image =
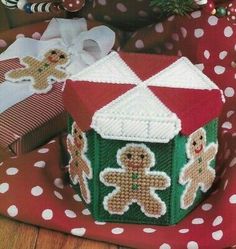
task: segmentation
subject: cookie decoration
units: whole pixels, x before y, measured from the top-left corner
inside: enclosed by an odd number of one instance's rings
[[[181,197],[181,208],[186,209],[193,205],[194,201],[196,197],[196,194],[199,188],[203,192],[207,192],[212,185],[215,178],[215,169],[210,167],[210,163],[214,158],[217,152],[217,144],[213,143],[206,145],[207,141],[206,140],[206,133],[204,129],[200,128],[189,137],[186,147],[187,152],[187,156],[190,160],[183,168],[180,174],[179,182],[183,185],[186,185],[185,189]]]
[[[158,218],[166,213],[166,204],[161,199],[155,191],[156,190],[164,190],[170,186],[170,179],[165,172],[153,171],[149,169],[155,165],[155,156],[145,144],[128,144],[117,152],[117,163],[122,167],[119,169],[107,168],[100,173],[100,180],[107,186],[114,186],[116,189],[105,197],[103,203],[105,209],[111,214],[119,214],[121,215],[128,211],[129,207],[133,203],[137,203],[141,208],[141,210],[146,216]]]
[[[17,83],[29,81],[31,84],[30,86],[34,93],[47,93],[52,87],[52,81],[62,81],[66,79],[67,73],[62,68],[62,66],[66,66],[69,61],[69,56],[63,51],[59,49],[52,49],[44,54],[44,59],[40,60],[30,56],[27,56],[21,59],[21,64],[25,66],[25,68],[15,69],[8,72],[5,76],[6,80]]]
[[[220,89],[185,57],[161,56],[149,54],[121,53],[112,52],[107,56],[83,70],[66,81],[63,96],[65,108],[70,113],[69,128],[74,121],[86,135],[88,146],[86,157],[90,160],[94,178],[88,181],[92,200],[87,207],[96,221],[107,222],[144,224],[155,225],[172,225],[177,223],[188,215],[204,198],[203,192],[211,186],[215,176],[215,162],[214,158],[217,148],[218,119],[224,100],[224,96]],[[195,142],[197,147],[195,152],[190,145]],[[77,186],[73,185],[75,191],[79,192]]]
[[[90,162],[86,156],[85,154],[87,151],[87,140],[85,135],[80,129],[76,123],[74,122],[72,126],[72,133],[67,136],[67,146],[71,159],[70,157],[69,166],[69,172],[70,178],[74,185],[79,184],[82,197],[86,203],[90,203],[91,199],[90,193],[87,180],[92,178],[92,171]]]

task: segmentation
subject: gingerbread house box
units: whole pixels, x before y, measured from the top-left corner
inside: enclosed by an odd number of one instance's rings
[[[96,220],[132,223],[143,223],[164,225],[175,224],[184,217],[203,199],[204,195],[211,187],[215,178],[215,158],[217,151],[217,120],[222,106],[223,96],[217,86],[209,79],[186,58],[181,58],[143,54],[112,53],[68,80],[63,95],[65,107],[72,117],[70,122],[67,143],[68,151],[70,155],[69,172],[73,187],[82,198]]]

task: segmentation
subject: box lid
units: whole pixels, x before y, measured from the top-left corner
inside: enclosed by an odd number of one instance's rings
[[[203,126],[213,119],[219,116],[224,99],[223,95],[217,86],[185,57],[179,58],[175,57],[143,54],[121,53],[112,52],[112,53],[74,76],[67,80],[63,95],[65,107],[79,125],[82,130],[87,131],[92,128],[104,138],[132,141],[154,142],[167,143],[180,132],[185,135],[189,135],[198,128]]]

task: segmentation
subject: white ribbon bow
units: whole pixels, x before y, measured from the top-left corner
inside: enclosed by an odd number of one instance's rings
[[[90,65],[110,52],[115,42],[115,34],[112,30],[105,26],[100,26],[87,30],[87,24],[85,19],[63,19],[55,18],[50,21],[40,40],[36,40],[29,38],[18,38],[5,52],[0,55],[0,60],[4,60],[17,57],[22,58],[26,56],[40,57],[50,49],[61,49],[70,55],[70,63],[65,69],[69,75],[74,75],[84,68]],[[25,99],[33,94],[28,85],[28,83],[14,83],[6,81],[0,85],[0,113],[17,103]]]

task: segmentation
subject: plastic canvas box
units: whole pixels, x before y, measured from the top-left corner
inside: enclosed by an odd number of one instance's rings
[[[187,59],[174,57],[140,54],[113,53],[71,78],[66,84],[63,95],[65,107],[71,116],[69,123],[69,134],[67,138],[67,145],[70,156],[69,167],[70,178],[74,188],[84,201],[95,219],[99,221],[104,221],[166,225],[175,224],[187,215],[203,199],[205,194],[211,187],[215,178],[215,158],[217,151],[217,121],[224,98],[218,87]]]

